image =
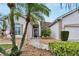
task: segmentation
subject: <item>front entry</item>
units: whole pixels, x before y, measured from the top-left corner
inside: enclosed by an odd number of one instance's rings
[[[33,37],[39,37],[39,26],[38,25],[34,25],[33,28]]]
[[[39,29],[38,28],[34,28],[34,37],[39,37]]]

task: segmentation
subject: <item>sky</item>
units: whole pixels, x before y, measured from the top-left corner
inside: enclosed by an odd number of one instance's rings
[[[56,18],[68,12],[73,9],[74,9],[74,7],[70,9],[66,8],[65,9],[65,4],[63,4],[63,8],[62,9],[59,3],[47,3],[46,6],[51,10],[50,13],[49,17],[44,16],[46,21],[49,22],[54,22],[52,21],[56,20]],[[3,15],[8,15],[10,11],[7,5],[5,4],[0,4],[0,14]]]

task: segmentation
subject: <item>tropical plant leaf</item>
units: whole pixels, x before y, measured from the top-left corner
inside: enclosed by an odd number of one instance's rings
[[[6,21],[7,20],[3,19],[3,25],[2,25],[4,30],[6,30],[7,26]]]
[[[5,55],[10,55],[7,53],[6,52],[1,46],[0,49],[0,53],[1,53]]]

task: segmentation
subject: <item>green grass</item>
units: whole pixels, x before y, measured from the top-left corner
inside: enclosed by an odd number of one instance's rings
[[[11,44],[0,44],[0,48],[1,47],[6,50],[11,48],[12,47]]]

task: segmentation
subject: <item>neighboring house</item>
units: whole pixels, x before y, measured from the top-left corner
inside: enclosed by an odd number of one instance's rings
[[[71,40],[69,41],[74,40],[79,40],[79,11],[77,9],[73,9],[75,10],[72,10],[69,12],[57,18],[50,26],[50,27],[52,31],[51,37],[52,37],[59,40],[60,39],[62,38],[60,38],[61,36],[60,37],[61,31],[69,31],[69,36],[68,40]]]

